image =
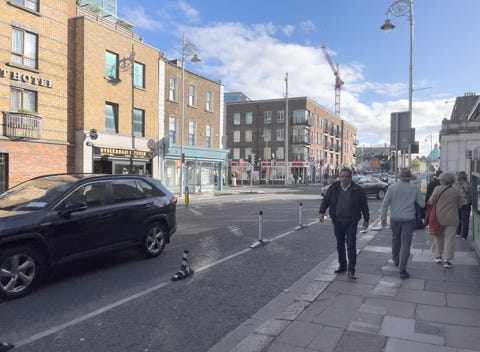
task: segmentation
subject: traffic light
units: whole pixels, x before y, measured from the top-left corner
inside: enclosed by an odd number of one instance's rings
[[[250,153],[247,157],[248,164],[249,163],[253,162],[252,161],[252,156]]]
[[[254,154],[252,154],[253,163],[256,164],[257,162],[257,156]]]
[[[473,151],[471,150],[466,150],[466,158],[468,159],[472,159],[473,155]]]

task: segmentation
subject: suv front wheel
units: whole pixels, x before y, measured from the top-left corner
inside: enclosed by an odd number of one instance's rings
[[[160,223],[154,223],[147,226],[145,236],[143,240],[143,251],[147,257],[153,257],[157,256],[162,252],[165,247],[166,243],[166,231],[164,226]]]
[[[41,280],[45,267],[43,256],[35,251],[35,249],[29,246],[17,246],[15,247],[9,247],[4,249],[0,249],[0,295],[9,299],[18,298],[27,295],[37,283]]]

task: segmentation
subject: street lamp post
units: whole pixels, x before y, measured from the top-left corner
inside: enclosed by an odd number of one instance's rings
[[[135,116],[135,57],[136,54],[134,50],[134,46],[132,43],[131,51],[129,57],[125,57],[120,60],[120,66],[123,71],[127,71],[130,70],[131,76],[131,130],[132,128],[131,134],[131,138],[132,150],[135,150],[135,130],[134,132],[135,124],[134,118]],[[133,153],[130,158],[130,168],[129,173],[133,173]]]
[[[288,101],[288,74],[287,72],[285,77],[286,91],[286,96],[285,105],[286,103],[285,112],[285,132],[284,136],[285,146],[284,154],[285,164],[285,184],[286,186],[289,182],[289,174],[288,159],[289,137],[289,122]]]
[[[192,56],[191,62],[197,63],[201,61],[196,54],[197,50],[196,46],[190,42],[186,42],[184,34],[182,36],[182,58],[181,62],[182,74],[182,80],[181,99],[182,103],[181,108],[181,124],[180,147],[180,161],[179,190],[179,196],[183,196],[183,189],[184,179],[183,175],[184,171],[184,164],[185,160],[184,153],[184,133],[185,125],[184,127],[185,113],[185,58],[188,56]]]
[[[413,0],[395,0],[389,7],[386,13],[387,17],[385,23],[380,27],[383,31],[388,32],[394,29],[395,27],[390,19],[390,13],[397,17],[405,16],[408,17],[410,26],[410,39],[409,62],[409,89],[408,106],[409,112],[410,122],[412,122],[413,111],[412,109],[413,87],[413,38],[414,28],[413,5]],[[411,141],[409,140],[408,154],[409,158],[409,168],[411,165]]]

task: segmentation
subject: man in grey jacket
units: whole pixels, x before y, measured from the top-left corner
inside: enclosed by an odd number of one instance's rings
[[[415,218],[415,201],[420,205],[424,202],[419,186],[409,183],[414,177],[408,168],[403,168],[399,177],[400,181],[390,186],[388,189],[382,204],[382,209],[381,219],[382,227],[386,227],[387,212],[390,207],[390,220],[392,232],[392,259],[395,265],[399,267],[400,277],[405,279],[410,277],[406,269],[410,253],[412,238],[416,223]]]

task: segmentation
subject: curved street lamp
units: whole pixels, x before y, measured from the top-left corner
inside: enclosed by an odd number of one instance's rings
[[[201,59],[197,55],[197,49],[195,45],[190,42],[186,42],[184,34],[182,36],[182,58],[181,62],[182,72],[182,83],[181,98],[182,102],[181,109],[181,124],[180,147],[180,161],[179,192],[179,196],[183,196],[184,180],[183,174],[184,172],[184,164],[185,160],[183,147],[184,145],[184,136],[185,104],[185,89],[184,91],[185,83],[185,58],[192,56],[191,62],[196,63],[201,62]]]
[[[395,0],[389,7],[386,13],[387,17],[384,24],[379,28],[384,31],[388,32],[394,29],[395,25],[391,22],[390,17],[390,13],[397,17],[405,16],[408,17],[410,25],[410,43],[409,66],[409,89],[408,106],[410,120],[412,123],[412,106],[413,84],[413,38],[414,28],[413,5],[413,0]],[[411,165],[411,153],[410,146],[411,144],[409,140],[409,148],[408,152],[409,162],[409,168]]]

